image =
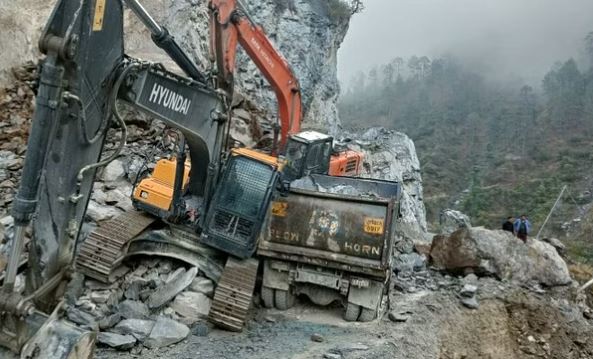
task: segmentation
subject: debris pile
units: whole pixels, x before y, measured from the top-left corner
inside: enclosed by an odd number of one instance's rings
[[[72,299],[67,311],[68,319],[86,328],[99,331],[99,343],[120,350],[129,350],[138,355],[143,347],[158,348],[174,344],[187,338],[193,328],[201,329],[205,324],[214,290],[214,283],[201,271],[195,267],[187,268],[171,260],[160,258],[145,258],[129,262],[133,267],[122,266],[117,270],[120,278],[110,285],[89,278],[77,280],[79,288],[71,290],[81,295]]]
[[[18,79],[10,86],[0,90],[0,218],[7,214],[7,208],[12,203],[19,181],[23,165],[30,122],[34,105],[34,93],[30,86],[34,83],[36,76],[36,66],[31,63],[23,67],[14,70],[13,75]]]

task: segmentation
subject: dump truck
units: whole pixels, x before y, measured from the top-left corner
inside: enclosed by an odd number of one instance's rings
[[[261,297],[266,307],[284,310],[290,308],[298,295],[304,295],[317,305],[327,305],[335,301],[342,301],[345,307],[344,318],[348,321],[369,321],[375,319],[382,308],[391,273],[392,248],[399,211],[399,202],[402,187],[396,182],[381,180],[331,176],[314,174],[292,182],[287,196],[276,198],[272,203],[259,241],[257,253],[264,262],[263,282],[261,289]]]

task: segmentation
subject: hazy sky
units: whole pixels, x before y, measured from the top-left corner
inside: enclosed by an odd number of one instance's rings
[[[510,75],[520,75],[526,82],[537,82],[556,60],[563,60],[571,56],[578,58],[584,35],[593,30],[593,0],[365,0],[366,10],[353,18],[349,31],[339,53],[339,80],[346,83],[357,71],[369,69],[372,65],[385,63],[396,56],[408,57],[414,54],[432,57],[450,53],[501,79]]]

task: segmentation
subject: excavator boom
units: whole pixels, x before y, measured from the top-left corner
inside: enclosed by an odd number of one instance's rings
[[[300,132],[302,113],[302,108],[300,86],[290,66],[283,56],[279,53],[266,35],[261,26],[255,24],[237,0],[212,0],[209,5],[212,12],[211,20],[211,44],[212,54],[218,66],[219,85],[228,92],[232,94],[234,84],[233,77],[235,70],[237,50],[237,45],[240,44],[257,66],[274,90],[278,101],[278,114],[281,124],[280,148],[284,148],[289,135]]]

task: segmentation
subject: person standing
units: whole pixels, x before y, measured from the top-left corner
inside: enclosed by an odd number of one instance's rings
[[[510,216],[509,216],[505,222],[503,222],[502,226],[502,230],[510,232],[514,234],[514,221],[515,221],[514,217]]]
[[[518,238],[524,241],[525,242],[527,241],[527,237],[531,230],[531,224],[528,219],[526,215],[521,215],[521,217],[515,221],[514,226],[514,231]]]

